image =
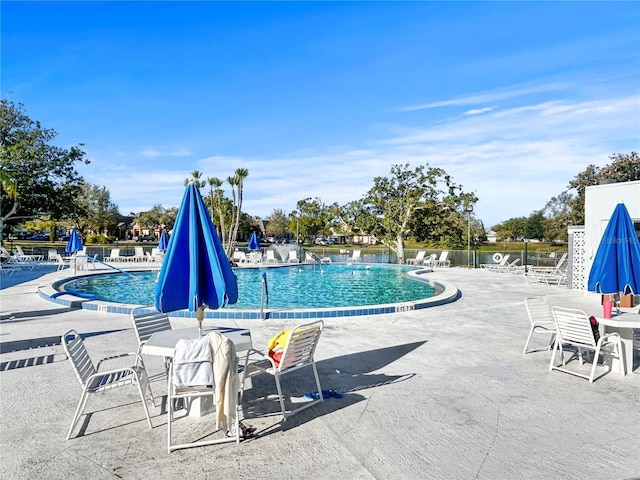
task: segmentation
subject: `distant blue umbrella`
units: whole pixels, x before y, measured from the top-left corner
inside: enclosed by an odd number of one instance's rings
[[[616,206],[599,245],[588,279],[588,291],[594,291],[601,294],[628,293],[636,294],[640,293],[640,241],[635,231],[634,226],[625,204],[621,203]]]
[[[168,246],[168,239],[167,235],[166,230],[162,229],[160,236],[158,247],[158,249],[162,250],[166,250]]]
[[[187,187],[180,207],[171,238],[157,281],[155,299],[156,309],[161,312],[168,312],[186,309],[196,313],[201,330],[204,308],[217,309],[236,302],[238,297],[237,280],[211,220],[207,209],[198,190],[192,182]]]
[[[82,241],[75,227],[74,227],[71,232],[68,242],[64,250],[69,253],[74,253],[82,250],[83,246]]]
[[[252,234],[248,243],[248,246],[249,250],[259,250],[260,248],[260,244],[255,231]]]

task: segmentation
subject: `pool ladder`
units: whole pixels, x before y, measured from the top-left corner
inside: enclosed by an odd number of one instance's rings
[[[267,281],[266,272],[263,272],[261,279],[261,296],[260,317],[262,320],[266,320],[266,316],[264,313],[265,298],[268,305],[268,288]]]

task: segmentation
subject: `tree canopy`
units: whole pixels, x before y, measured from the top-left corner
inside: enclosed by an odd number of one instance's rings
[[[413,169],[408,164],[392,166],[389,177],[374,177],[374,185],[359,202],[351,202],[343,208],[340,217],[340,222],[343,226],[347,225],[355,233],[371,235],[377,240],[395,252],[399,263],[404,263],[404,243],[406,238],[411,235],[419,241],[430,240],[441,241],[445,237],[456,244],[462,244],[466,221],[466,207],[472,208],[478,198],[473,194],[464,192],[443,169],[421,164]]]
[[[4,222],[12,218],[18,221],[44,215],[56,220],[67,218],[76,219],[83,214],[82,208],[77,200],[81,190],[82,178],[75,169],[76,162],[90,163],[81,149],[82,143],[67,149],[50,144],[58,134],[52,129],[43,128],[39,122],[31,120],[26,114],[23,106],[2,98],[0,102],[0,153],[1,191],[0,236],[4,226]]]

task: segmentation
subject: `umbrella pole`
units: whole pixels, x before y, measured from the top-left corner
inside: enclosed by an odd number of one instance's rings
[[[196,316],[198,323],[199,332],[199,336],[202,337],[203,335],[202,323],[204,318],[204,309],[205,308],[201,307],[196,310]]]

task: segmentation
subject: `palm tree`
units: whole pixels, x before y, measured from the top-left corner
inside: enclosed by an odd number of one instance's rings
[[[211,214],[212,220],[214,217],[214,205],[215,205],[218,212],[218,220],[219,218],[218,230],[222,244],[224,245],[226,237],[224,225],[224,214],[222,206],[222,181],[215,177],[207,179],[210,189],[209,197],[210,201]],[[214,197],[216,201],[215,204],[214,203]]]

